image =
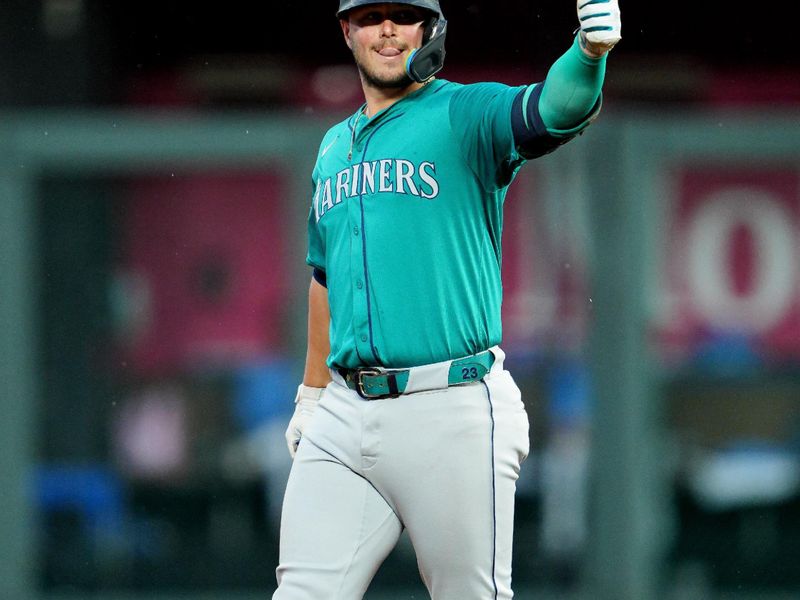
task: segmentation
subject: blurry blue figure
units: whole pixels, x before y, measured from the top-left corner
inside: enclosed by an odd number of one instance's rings
[[[77,546],[64,547],[65,540],[57,538],[58,555],[52,555],[58,564],[47,564],[46,569],[73,569],[75,557],[63,553],[74,553],[81,548],[87,548],[89,553],[87,558],[94,563],[98,575],[118,581],[126,572],[130,551],[128,536],[129,526],[125,491],[122,481],[112,468],[102,464],[49,464],[38,466],[32,474],[31,493],[32,505],[40,521],[40,532],[44,535],[61,535],[47,531],[52,517],[67,516],[76,522],[81,539],[73,539]],[[60,573],[72,580],[81,580],[87,576],[87,571],[75,572]]]
[[[111,468],[101,465],[80,466],[76,465],[42,465],[34,471],[34,499],[36,508],[45,513],[68,511],[78,514],[86,534],[92,539],[98,541],[122,538],[125,519],[125,502],[121,480]]]
[[[553,575],[566,584],[575,584],[587,538],[588,470],[591,416],[591,388],[588,367],[579,357],[558,358],[547,371],[547,433],[541,460],[541,479],[542,517],[540,543],[543,555],[549,561]]]
[[[694,367],[704,372],[724,377],[731,376],[740,376],[755,372],[763,366],[763,360],[755,346],[755,342],[752,336],[732,331],[718,331],[710,333],[705,341],[699,344],[694,354]]]
[[[229,477],[257,477],[263,479],[265,486],[266,512],[269,523],[277,531],[284,492],[291,465],[291,459],[287,451],[284,433],[294,409],[293,401],[299,377],[297,364],[287,358],[269,356],[242,366],[234,375],[233,403],[232,407],[234,420],[241,433],[241,437],[228,447],[224,460]]]
[[[275,357],[265,357],[259,361],[246,364],[238,369],[234,377],[234,396],[233,405],[235,422],[241,430],[248,433],[275,419],[288,421],[292,414],[294,407],[292,403],[296,390],[296,365],[288,359]]]
[[[569,428],[586,426],[591,417],[589,372],[585,363],[580,358],[566,358],[555,363],[550,369],[548,375],[548,421],[551,427],[558,428]]]

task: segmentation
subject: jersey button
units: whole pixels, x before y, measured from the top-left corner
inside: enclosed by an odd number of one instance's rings
[[[358,236],[360,232],[360,230],[358,226],[354,226],[353,230],[353,234],[356,236]]]
[[[363,287],[363,283],[360,279],[356,281],[356,285],[357,289],[362,289]]]
[[[361,341],[364,342],[366,342],[368,338],[367,337],[366,335],[362,335],[361,337]]]

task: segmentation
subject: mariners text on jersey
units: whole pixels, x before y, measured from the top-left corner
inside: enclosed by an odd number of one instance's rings
[[[327,211],[349,198],[385,193],[409,195],[424,199],[435,199],[439,194],[439,183],[436,177],[436,166],[434,162],[425,161],[418,164],[405,159],[381,159],[355,164],[340,171],[334,176],[316,182],[313,204],[315,215],[317,221],[325,215]]]

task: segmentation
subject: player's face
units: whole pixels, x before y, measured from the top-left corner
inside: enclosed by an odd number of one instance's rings
[[[348,19],[340,21],[346,42],[353,52],[355,60],[364,81],[367,85],[378,88],[402,88],[412,83],[405,70],[405,66],[408,56],[412,50],[421,46],[423,35],[423,23],[427,15],[421,10],[413,6],[401,4],[376,4],[356,8],[348,13]]]

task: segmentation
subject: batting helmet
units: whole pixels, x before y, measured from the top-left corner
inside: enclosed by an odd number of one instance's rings
[[[337,15],[338,18],[343,18],[348,11],[357,7],[374,4],[395,3],[407,4],[428,10],[439,15],[440,19],[443,15],[438,0],[340,0]]]
[[[445,57],[445,40],[447,29],[447,22],[441,10],[439,0],[340,0],[337,17],[341,19],[346,18],[347,12],[357,7],[375,4],[393,3],[410,5],[421,8],[431,12],[435,16],[427,21],[423,38],[423,45],[410,53],[406,63],[406,73],[413,81],[421,83],[427,81],[442,69]]]

